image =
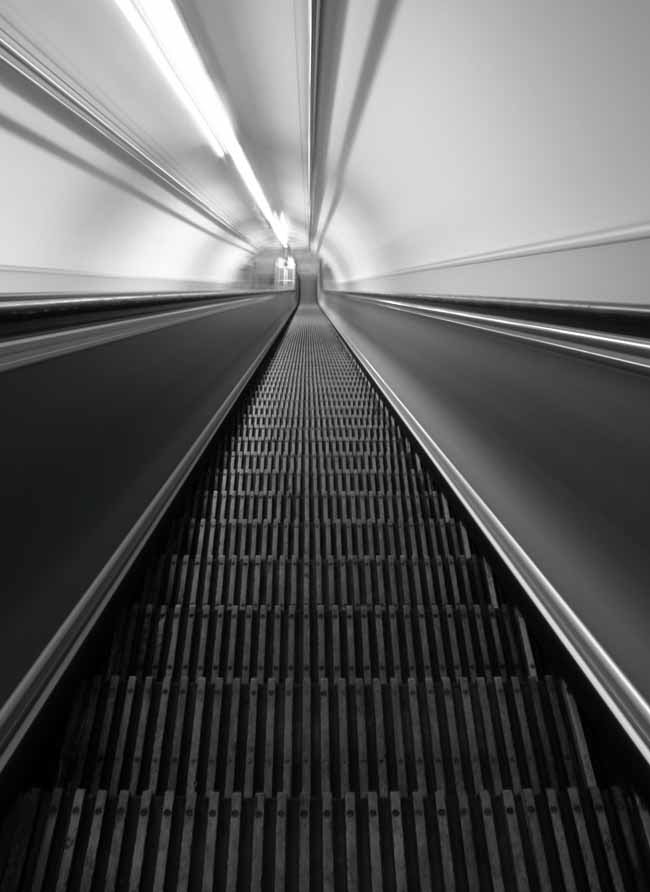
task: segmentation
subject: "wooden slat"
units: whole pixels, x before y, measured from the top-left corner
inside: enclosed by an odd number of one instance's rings
[[[275,827],[274,870],[275,887],[279,890],[286,890],[287,858],[287,819],[288,801],[286,795],[282,793],[278,796],[277,801]]]
[[[517,892],[529,892],[531,887],[529,881],[525,858],[524,845],[521,835],[517,815],[516,803],[512,792],[508,790],[503,792],[502,803],[510,855],[512,870],[511,881],[515,882],[513,889]]]
[[[264,833],[265,803],[263,795],[256,795],[254,802],[254,808],[251,855],[250,857],[251,865],[250,892],[262,892],[264,882],[268,883],[268,878],[264,876]]]
[[[310,815],[311,805],[309,795],[301,794],[299,801],[297,853],[298,857],[298,889],[309,889],[311,885],[310,881],[311,851],[312,842],[311,837]]]
[[[201,884],[202,892],[211,892],[215,888],[216,852],[220,806],[220,798],[218,793],[210,793],[207,798],[207,811],[201,875]]]
[[[154,889],[164,889],[167,872],[167,865],[169,852],[174,802],[174,793],[168,790],[164,795],[158,835],[158,841],[155,861],[153,885]]]
[[[561,876],[566,889],[572,890],[577,888],[567,840],[565,832],[556,791],[548,789],[546,793],[547,806],[556,849],[558,854]]]
[[[212,695],[210,729],[208,741],[207,756],[206,789],[210,793],[216,788],[216,783],[218,764],[219,744],[222,731],[221,727],[222,723],[223,697],[223,683],[220,678],[215,683]]]
[[[395,892],[406,892],[408,886],[407,877],[407,863],[403,827],[402,804],[398,793],[392,792],[390,796],[391,821],[392,825],[392,844],[395,878]]]
[[[605,859],[609,873],[609,878],[615,892],[625,892],[625,886],[613,841],[612,834],[601,793],[598,789],[592,787],[589,791],[589,795],[596,820],[601,852]]]
[[[455,872],[459,870],[467,876],[467,887],[470,892],[477,892],[481,887],[481,879],[479,875],[479,864],[472,824],[472,818],[467,794],[463,791],[459,791],[457,795],[458,807],[458,820],[463,854],[462,865],[458,865]],[[438,815],[447,821],[447,813],[446,804],[443,799],[443,807],[438,809]],[[451,851],[447,850],[443,855],[443,861],[452,859]],[[445,826],[445,846],[449,848],[448,831]],[[479,815],[482,810],[482,804],[479,800],[478,806]]]
[[[136,681],[135,677],[131,677],[127,680],[125,695],[122,710],[121,722],[120,722],[116,744],[114,750],[108,787],[111,795],[115,795],[120,787],[120,781],[124,764],[127,739],[129,732],[133,703],[136,692]]]
[[[225,882],[223,887],[226,892],[236,892],[239,871],[240,847],[240,839],[242,819],[242,799],[241,794],[236,793],[232,797],[230,804],[230,814],[228,826],[228,836],[227,859]]]
[[[372,792],[368,794],[367,801],[369,837],[370,863],[370,888],[375,892],[381,892],[383,884],[384,868],[383,869],[380,826],[379,805],[377,794]]]
[[[175,888],[180,892],[189,892],[192,869],[192,847],[196,820],[197,802],[197,795],[190,789],[184,800],[184,810],[176,882]]]
[[[163,755],[163,746],[165,741],[166,735],[168,708],[170,696],[170,685],[169,681],[163,681],[159,694],[151,760],[149,772],[148,783],[149,788],[155,791],[158,787],[161,763]]]
[[[139,799],[137,814],[137,820],[134,845],[131,854],[128,876],[129,889],[140,889],[146,851],[147,837],[151,816],[152,797],[150,791],[145,791]]]
[[[235,789],[235,776],[238,754],[238,736],[242,694],[240,681],[236,679],[230,687],[231,697],[227,740],[225,758],[225,777],[223,790],[225,798],[232,796]]]
[[[535,799],[531,790],[523,790],[521,796],[523,809],[535,867],[539,889],[549,889],[553,886],[549,871],[548,857],[546,852]]]

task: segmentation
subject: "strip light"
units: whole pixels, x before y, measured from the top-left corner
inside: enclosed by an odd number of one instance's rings
[[[164,76],[178,98],[184,105],[218,157],[228,154],[255,203],[283,247],[288,247],[289,228],[285,215],[274,213],[237,138],[225,107],[172,0],[115,0],[117,5]]]

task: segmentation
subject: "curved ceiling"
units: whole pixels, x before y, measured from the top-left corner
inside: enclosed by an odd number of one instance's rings
[[[0,270],[69,272],[85,275],[114,276],[146,282],[163,279],[187,285],[232,280],[253,252],[277,242],[229,157],[219,159],[146,50],[114,0],[58,0],[54,5],[41,0],[7,0],[0,11],[0,38],[103,119],[115,133],[137,147],[149,160],[189,191],[200,207],[179,203],[121,157],[117,157],[61,111],[18,80],[14,72],[3,67],[0,88],[7,126],[0,119],[0,146],[4,157],[15,159],[15,178],[8,188],[12,206],[22,210],[12,222],[1,226]],[[309,57],[310,53],[309,4],[290,0],[222,2],[183,0],[176,5],[230,114],[234,131],[273,210],[289,215],[293,244],[305,243],[308,209]]]
[[[650,135],[650,108],[646,98],[650,63],[650,5],[627,0],[614,4],[599,0],[555,0],[539,5],[500,0],[485,5],[474,0],[375,0],[371,3],[323,4],[325,16],[335,14],[343,21],[321,23],[324,37],[341,33],[340,48],[325,45],[318,76],[327,79],[331,96],[323,89],[319,113],[329,117],[320,127],[330,138],[318,157],[324,197],[316,225],[317,242],[339,279],[369,279],[517,248],[612,231],[649,233],[650,188],[646,156]]]
[[[646,175],[650,112],[646,95],[650,64],[650,6],[629,0],[613,5],[602,0],[552,0],[543,6],[499,0],[487,5],[473,0],[272,0],[176,0],[178,10],[229,112],[235,132],[273,210],[289,216],[292,246],[318,251],[340,282],[381,281],[382,277],[431,270],[574,240],[581,245],[626,233],[650,236],[650,180]],[[197,198],[198,206],[172,209],[206,231],[201,237],[164,217],[74,179],[67,180],[64,228],[76,233],[84,225],[87,244],[82,263],[62,236],[36,251],[28,201],[25,207],[23,234],[7,231],[0,264],[93,269],[110,274],[227,281],[254,251],[278,244],[228,157],[219,160],[118,9],[117,0],[6,0],[0,13],[0,30],[56,79],[73,90]],[[41,168],[39,202],[50,220],[61,214],[61,197]],[[116,229],[105,252],[89,243],[105,233],[107,219]],[[8,117],[21,118],[12,90],[3,97]],[[25,191],[32,173],[19,173],[14,192]],[[31,121],[39,132],[65,124]],[[93,218],[99,201],[105,202],[104,219]],[[196,208],[200,205],[214,213],[209,223]],[[65,148],[83,153],[71,135]],[[67,138],[51,133],[59,148]]]

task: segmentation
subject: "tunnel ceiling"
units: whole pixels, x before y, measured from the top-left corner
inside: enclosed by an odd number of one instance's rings
[[[487,6],[472,0],[432,3],[421,0],[312,0],[177,0],[177,5],[207,69],[228,108],[238,138],[273,210],[290,217],[292,246],[318,250],[339,281],[358,281],[606,230],[644,225],[650,185],[643,169],[650,124],[646,95],[650,7],[643,4],[553,0],[550,7],[525,7],[502,0]],[[0,25],[6,34],[189,187],[243,238],[220,246],[221,275],[245,263],[250,253],[277,243],[228,158],[218,159],[146,53],[113,0],[56,0],[6,0],[0,13]],[[204,262],[210,243],[189,238],[173,263],[212,276],[217,270]],[[160,224],[135,213],[128,223],[134,255]],[[180,244],[170,229],[168,244]],[[608,57],[606,80],[600,61]]]

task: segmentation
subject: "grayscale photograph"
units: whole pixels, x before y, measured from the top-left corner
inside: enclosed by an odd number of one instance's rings
[[[0,892],[650,892],[650,0],[0,0]]]

